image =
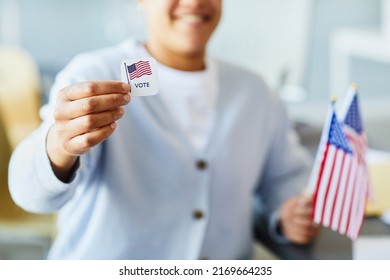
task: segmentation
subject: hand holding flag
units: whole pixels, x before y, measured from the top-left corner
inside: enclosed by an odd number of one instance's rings
[[[337,119],[333,101],[329,111],[317,155],[316,164],[313,170],[310,184],[314,189],[313,212],[312,216],[314,222],[330,228],[353,239],[358,237],[364,218],[367,197],[370,189],[370,183],[367,165],[365,159],[365,154],[367,143],[362,124],[359,107],[356,87],[354,86],[348,93],[348,97],[343,116],[343,121],[340,123]]]
[[[312,242],[320,233],[321,228],[317,225],[313,224],[311,217],[312,209],[312,195],[308,195],[305,193],[301,193],[286,200],[282,205],[280,211],[280,227],[281,231],[286,238],[290,241],[296,244],[308,244]]]

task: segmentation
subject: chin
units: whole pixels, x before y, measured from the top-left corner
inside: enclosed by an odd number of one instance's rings
[[[185,53],[190,55],[190,54],[194,55],[203,54],[206,48],[207,42],[209,40],[202,40],[196,39],[198,40],[188,40],[179,44],[176,45],[180,51],[180,52]]]

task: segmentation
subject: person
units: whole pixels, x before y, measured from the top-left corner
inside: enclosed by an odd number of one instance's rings
[[[305,244],[311,242],[318,234],[318,228],[312,225],[310,199],[301,193],[307,182],[309,165],[304,151],[291,129],[281,102],[266,86],[258,76],[246,70],[207,55],[206,46],[222,15],[222,0],[138,0],[146,15],[148,36],[144,43],[129,39],[116,46],[78,55],[58,75],[52,88],[49,103],[40,110],[44,120],[39,128],[17,147],[10,162],[9,180],[10,190],[16,203],[29,211],[41,213],[58,211],[58,233],[47,258],[52,259],[251,259],[253,241],[252,230],[259,226],[266,229],[276,240]],[[131,86],[120,81],[120,63],[124,58],[152,56],[157,60],[160,91],[156,96],[131,98]]]

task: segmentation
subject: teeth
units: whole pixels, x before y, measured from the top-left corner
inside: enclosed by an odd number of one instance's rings
[[[194,23],[203,21],[203,16],[197,15],[184,15],[180,17],[180,19],[186,22],[190,23]]]

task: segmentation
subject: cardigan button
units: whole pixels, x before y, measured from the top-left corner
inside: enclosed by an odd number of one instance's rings
[[[203,218],[204,216],[204,215],[203,211],[199,210],[195,210],[193,213],[193,217],[197,220],[199,220]]]
[[[196,166],[198,170],[205,170],[208,166],[207,162],[203,160],[199,160],[196,162]]]

